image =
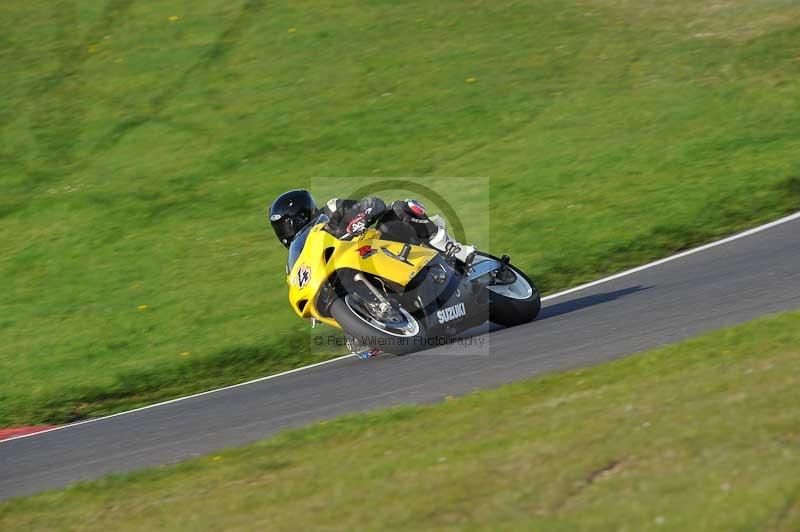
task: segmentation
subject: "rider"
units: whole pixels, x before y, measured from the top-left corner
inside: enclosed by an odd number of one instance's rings
[[[326,229],[338,238],[349,239],[365,232],[370,225],[380,220],[390,239],[424,243],[469,266],[475,255],[475,247],[459,243],[447,234],[443,221],[439,217],[429,218],[423,206],[415,200],[396,201],[387,206],[380,198],[370,197],[359,200],[333,198],[320,210],[307,190],[298,189],[286,192],[275,199],[269,211],[270,222],[279,240],[288,248],[295,235],[304,227],[320,214],[324,214],[329,218]]]

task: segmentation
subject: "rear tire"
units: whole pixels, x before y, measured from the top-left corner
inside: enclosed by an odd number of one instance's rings
[[[534,282],[523,272],[514,266],[508,266],[521,281],[528,284],[532,292],[526,297],[511,297],[494,291],[489,286],[490,308],[490,321],[502,326],[509,327],[531,322],[536,319],[541,309],[541,300],[539,291]],[[496,260],[501,259],[480,251],[475,259],[479,261],[481,256]]]
[[[376,349],[397,355],[404,355],[426,348],[426,331],[423,323],[404,311],[404,317],[412,319],[416,324],[416,330],[412,329],[402,334],[393,334],[375,326],[370,323],[352,308],[346,299],[350,294],[338,298],[331,304],[330,311],[332,316],[347,334],[357,339],[359,346],[365,349]]]

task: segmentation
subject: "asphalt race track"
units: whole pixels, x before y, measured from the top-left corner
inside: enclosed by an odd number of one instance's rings
[[[289,427],[296,427],[341,414],[406,403],[424,403],[549,372],[595,364],[775,312],[800,309],[800,217],[786,223],[637,272],[548,300],[538,321],[528,325],[500,331],[479,338],[489,343],[483,349],[450,347],[402,357],[384,355],[365,361],[349,358],[273,378],[26,437],[0,442],[0,500],[64,486],[80,479],[94,479],[110,473],[176,462],[229,446],[249,443]]]

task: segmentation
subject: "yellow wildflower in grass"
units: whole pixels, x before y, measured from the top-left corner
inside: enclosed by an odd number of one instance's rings
[[[474,77],[468,77],[470,78],[466,78],[465,81],[467,83],[474,83],[478,80]]]
[[[222,460],[222,456],[217,456],[219,455],[212,457],[212,461],[220,461]]]
[[[294,33],[298,30],[295,28],[290,28],[286,31],[289,33]]]
[[[192,353],[188,351],[183,351],[185,352],[181,352],[180,355],[182,357],[187,357]]]
[[[167,20],[171,22],[175,22],[179,20],[180,18],[179,16],[173,15],[171,16],[169,16]]]
[[[149,309],[149,306],[146,304],[142,304],[137,307],[139,311],[145,311]]]

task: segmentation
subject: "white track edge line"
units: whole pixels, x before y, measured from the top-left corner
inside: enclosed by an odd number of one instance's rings
[[[12,437],[0,440],[0,445],[6,442],[52,432],[90,423],[97,422],[145,410],[156,408],[169,404],[240,387],[276,378],[353,357],[353,353],[342,356],[271,375],[266,376],[224,387],[205,391],[160,402],[96,418],[88,419],[35,432]]]
[[[594,281],[542,298],[542,301],[553,299],[592,287],[636,273],[698,253],[747,237],[800,218],[800,211],[774,221],[698,247],[637,267]]]
[[[547,301],[577,292],[649,269],[741,239],[764,231],[800,218],[800,211],[774,221],[692,249],[585,284],[543,297],[541,301]],[[12,437],[0,441],[0,446],[4,443],[19,439],[26,438],[82,425],[101,421],[198,397],[261,382],[354,357],[353,353],[342,356],[275,374],[224,387],[206,391],[161,402],[105,416],[85,420],[32,433]]]

